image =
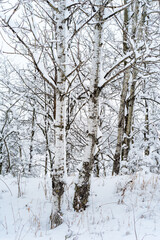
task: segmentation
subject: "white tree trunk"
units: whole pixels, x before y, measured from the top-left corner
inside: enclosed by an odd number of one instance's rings
[[[61,204],[63,200],[65,183],[64,175],[65,171],[65,162],[66,156],[65,158],[66,153],[65,146],[65,84],[65,29],[65,20],[64,22],[65,16],[65,0],[60,0],[58,4],[59,13],[58,13],[57,36],[57,58],[58,56],[57,87],[58,89],[56,93],[56,108],[55,131],[55,159],[53,169],[52,187],[53,197],[53,208],[51,216],[51,229],[61,224],[62,222]]]
[[[120,167],[121,153],[122,149],[122,145],[124,133],[124,129],[125,111],[126,101],[128,90],[128,85],[130,77],[130,68],[128,68],[124,73],[123,81],[122,86],[122,90],[120,98],[120,105],[118,117],[118,129],[117,140],[116,149],[114,157],[114,161],[113,166],[112,175],[117,174],[119,173]],[[126,55],[129,49],[128,42],[129,24],[129,10],[127,7],[124,11],[124,24],[123,29],[123,51]],[[129,0],[125,0],[124,3],[127,4]],[[123,66],[127,65],[127,61],[125,61]]]
[[[137,74],[137,70],[133,68],[131,72],[129,68],[124,74],[123,85],[121,97],[120,102],[120,107],[118,119],[118,132],[116,149],[114,159],[113,170],[112,174],[118,174],[120,169],[120,160],[128,161],[128,154],[130,149],[131,137],[131,132],[133,121],[134,102],[135,96],[136,82]],[[130,35],[132,39],[132,47],[134,46],[137,47],[139,43],[143,41],[143,31],[145,19],[146,11],[146,7],[145,3],[141,9],[140,1],[136,0],[131,4],[131,9],[127,8],[124,12],[124,31],[123,46],[124,54],[126,54],[130,47],[131,41],[128,37]],[[131,18],[129,11],[134,14]],[[125,4],[126,4],[128,0],[125,0]],[[124,63],[124,65],[126,64],[128,63]],[[128,95],[128,100],[127,98]]]
[[[31,132],[30,148],[30,155],[29,170],[30,174],[31,172],[32,167],[33,153],[33,145],[35,130],[35,122],[36,114],[35,107],[33,107],[32,119]]]
[[[82,163],[82,168],[79,173],[79,178],[75,188],[75,192],[73,206],[76,211],[80,211],[85,210],[88,200],[90,189],[90,178],[94,163],[94,159],[96,152],[97,138],[97,134],[99,115],[99,90],[98,85],[100,77],[101,61],[102,34],[102,30],[103,26],[102,21],[103,13],[103,9],[102,11],[100,10],[96,16],[95,19],[96,22],[94,32],[94,50],[92,62],[92,71],[90,83],[90,94],[88,110],[88,130],[87,145],[85,149],[84,158],[83,165]],[[97,0],[96,2],[98,6],[101,6],[101,0]]]
[[[136,68],[134,69],[132,69],[131,80],[132,82],[130,88],[129,95],[129,99],[128,97],[126,106],[127,110],[127,115],[125,116],[126,120],[125,125],[125,129],[124,133],[125,133],[122,152],[122,160],[127,161],[128,161],[128,153],[129,153],[132,136],[131,132],[132,128],[133,121],[133,117],[135,94],[136,94],[135,90],[136,90],[137,76],[138,72]],[[131,29],[132,38],[136,47],[143,41],[144,41],[143,36],[145,27],[144,27],[146,15],[146,4],[143,5],[143,8],[138,0],[135,0],[132,6],[132,12],[134,12],[134,15],[132,19],[132,31]]]

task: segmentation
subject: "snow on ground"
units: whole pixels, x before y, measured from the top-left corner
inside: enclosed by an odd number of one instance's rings
[[[91,193],[89,206],[85,212],[79,213],[75,213],[72,208],[72,204],[74,184],[74,178],[69,178],[63,212],[64,223],[60,226],[53,230],[50,230],[49,216],[50,216],[52,204],[51,189],[51,183],[50,178],[45,179],[43,178],[14,178],[9,175],[4,177],[0,176],[0,240],[85,240],[160,240],[160,176],[153,174],[144,174],[140,173],[132,176],[121,176],[101,178],[92,178]]]

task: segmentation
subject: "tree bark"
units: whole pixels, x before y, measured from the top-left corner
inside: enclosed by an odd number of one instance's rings
[[[78,212],[86,209],[90,192],[90,180],[91,174],[94,164],[94,160],[96,152],[97,138],[97,134],[99,115],[99,90],[98,86],[100,75],[101,63],[100,65],[101,57],[102,39],[102,35],[103,23],[102,25],[103,10],[100,10],[95,18],[96,21],[94,33],[94,49],[92,63],[92,74],[90,82],[90,93],[88,111],[88,130],[87,145],[85,149],[83,165],[82,163],[82,169],[80,169],[78,182],[75,187],[75,191],[73,203],[74,210]],[[102,5],[101,0],[97,0],[96,2],[98,6]]]
[[[61,206],[65,185],[65,180],[64,176],[65,170],[66,153],[65,146],[65,6],[65,0],[60,0],[58,4],[58,8],[59,10],[58,14],[57,35],[57,41],[58,39],[57,46],[58,66],[57,79],[57,83],[56,104],[56,108],[55,131],[55,160],[53,170],[52,184],[53,202],[53,207],[52,212],[50,217],[51,223],[51,228],[56,227],[62,223],[62,217]]]
[[[148,143],[149,137],[148,139],[149,133],[149,113],[147,100],[145,100],[145,129],[144,136],[144,140],[147,144],[146,148],[145,146],[145,151],[144,152],[145,156],[148,156],[150,152],[150,148]]]
[[[133,122],[133,115],[135,99],[136,80],[137,76],[137,70],[132,67],[132,72],[130,68],[124,73],[124,77],[122,85],[123,85],[120,103],[120,107],[118,119],[118,133],[116,149],[114,159],[113,170],[112,174],[118,174],[120,170],[120,162],[124,160],[124,161],[128,161],[128,156],[132,137],[131,134]],[[143,39],[143,27],[145,19],[144,15],[146,15],[145,10],[145,4],[144,4],[142,13],[140,10],[140,1],[136,0],[131,4],[131,9],[127,8],[124,11],[124,21],[123,44],[123,50],[124,54],[128,54],[127,53],[130,48],[130,44],[133,47],[130,42],[127,36],[131,36],[133,43],[134,41],[134,46],[138,46],[138,45]],[[131,17],[129,13],[130,9],[133,14]],[[123,62],[125,66],[128,62]],[[125,5],[128,0],[125,0]],[[126,98],[128,94],[128,99]]]
[[[122,161],[127,161],[128,159],[128,155],[130,148],[130,146],[132,138],[131,134],[133,122],[133,114],[135,98],[135,94],[136,80],[136,75],[137,75],[135,71],[134,70],[134,74],[132,82],[130,89],[130,95],[126,105],[127,113],[127,115],[125,117],[125,129],[124,133],[125,133],[123,144],[122,153]]]
[[[32,118],[31,133],[30,148],[30,155],[29,170],[30,174],[31,172],[33,158],[33,143],[35,131],[35,118],[36,116],[35,107],[33,107]]]
[[[128,161],[128,155],[130,148],[131,140],[132,138],[131,133],[133,121],[133,114],[135,98],[136,81],[137,75],[137,71],[138,70],[134,69],[131,71],[133,72],[131,76],[132,78],[132,82],[129,93],[129,98],[126,102],[127,115],[125,116],[126,122],[125,120],[125,125],[124,138],[122,152],[122,161]],[[142,12],[140,12],[140,2],[136,0],[135,0],[132,6],[132,12],[134,12],[134,15],[132,19],[132,28],[131,32],[132,38],[134,42],[135,46],[139,44],[143,39],[143,31],[146,15],[146,5],[144,4],[142,8]],[[146,120],[148,115],[146,109],[146,114],[145,118]],[[147,152],[149,151],[147,150],[146,150]]]
[[[121,155],[122,147],[124,132],[125,113],[126,100],[128,91],[128,85],[130,77],[130,68],[128,68],[124,73],[123,81],[122,86],[122,90],[120,98],[120,105],[118,117],[118,128],[117,141],[113,164],[112,175],[117,174],[115,175],[119,174],[120,168]],[[124,17],[123,36],[123,50],[124,54],[127,54],[128,50],[129,50],[128,41],[129,21],[129,9],[127,8],[125,8],[124,13]],[[129,0],[125,0],[123,4],[127,4]],[[124,66],[126,66],[127,65],[127,61],[124,61]]]

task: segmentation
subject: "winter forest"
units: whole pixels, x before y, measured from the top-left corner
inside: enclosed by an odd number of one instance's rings
[[[0,7],[0,240],[30,240],[34,239],[49,240],[152,240],[160,240],[160,82],[160,0],[0,0]]]

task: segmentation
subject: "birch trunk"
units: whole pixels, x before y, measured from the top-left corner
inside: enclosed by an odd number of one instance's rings
[[[65,153],[66,155],[65,146],[65,4],[66,0],[60,0],[58,3],[58,8],[59,10],[58,14],[57,37],[58,42],[57,43],[58,68],[57,77],[57,87],[58,89],[56,95],[56,108],[55,131],[55,158],[52,181],[53,204],[52,212],[50,217],[51,221],[51,228],[56,227],[62,223],[62,218],[61,205],[64,192],[65,184],[64,174],[65,170]]]
[[[148,103],[146,99],[145,102],[145,126],[144,141],[147,142],[147,147],[146,145],[144,153],[146,157],[147,156],[150,154],[150,149],[149,142],[148,144],[150,130],[149,125],[149,112]],[[146,20],[147,16],[147,8],[148,0],[147,0],[145,5],[143,7],[143,11],[141,24],[143,27],[143,25],[146,21],[146,27],[145,32],[147,36],[148,34],[147,28],[148,26],[148,20]],[[144,79],[144,93],[146,90],[146,82]],[[139,34],[142,39],[142,32],[143,34],[142,28],[141,26],[141,30]],[[146,69],[146,64],[145,67]]]
[[[133,72],[131,76],[132,78],[132,83],[130,89],[129,96],[129,100],[126,102],[129,104],[126,104],[127,113],[126,117],[125,126],[123,146],[122,153],[122,160],[127,161],[128,161],[128,155],[130,148],[131,140],[132,138],[131,133],[133,121],[133,114],[135,98],[136,80],[137,75],[137,71],[138,70],[134,69],[131,71]],[[145,22],[146,12],[146,5],[143,6],[142,11],[142,12],[139,11],[140,7],[140,5],[139,1],[135,0],[132,6],[132,12],[134,12],[134,15],[132,19],[132,28],[131,32],[133,41],[135,46],[139,44],[143,39],[143,26]]]
[[[128,85],[130,77],[130,69],[128,69],[124,72],[124,76],[122,86],[122,90],[120,98],[120,105],[118,117],[118,131],[117,140],[116,149],[114,157],[114,161],[113,166],[112,175],[117,174],[115,175],[119,174],[120,166],[121,155],[124,132],[125,110],[126,102],[126,101],[128,89]],[[126,55],[129,49],[128,42],[128,36],[129,14],[128,9],[127,7],[124,11],[124,20],[123,39],[123,51]],[[127,4],[129,0],[125,0],[123,4]],[[127,64],[126,60],[124,63],[124,66],[128,65]]]
[[[145,129],[144,136],[144,140],[147,144],[146,148],[145,146],[145,151],[144,152],[145,156],[148,156],[150,152],[150,148],[148,143],[149,137],[148,138],[149,134],[149,113],[147,100],[145,100]]]
[[[136,84],[135,77],[130,88],[130,96],[128,102],[126,106],[127,110],[127,116],[124,118],[126,118],[125,125],[125,132],[124,130],[125,135],[123,143],[124,146],[122,150],[122,160],[127,161],[128,159],[128,154],[130,149],[130,145],[132,138],[131,133],[133,122],[133,114],[135,98],[135,90]]]
[[[88,110],[88,130],[87,145],[85,149],[84,158],[83,165],[82,163],[82,168],[79,173],[79,177],[78,182],[75,187],[75,193],[73,203],[74,210],[78,212],[78,211],[82,211],[86,209],[90,192],[90,181],[91,173],[93,168],[95,155],[96,153],[97,138],[97,134],[99,110],[99,90],[98,86],[100,75],[100,68],[102,40],[102,31],[103,25],[102,23],[103,11],[100,10],[96,16],[95,19],[96,21],[94,33],[94,50],[92,62],[92,73],[90,83],[90,94]],[[97,0],[97,5],[100,6],[101,4],[101,0]]]
[[[32,165],[33,155],[33,143],[35,131],[35,118],[36,116],[35,107],[33,107],[32,120],[32,126],[31,133],[30,148],[30,155],[29,170],[30,174],[31,172]]]
[[[134,108],[135,92],[136,83],[137,71],[134,69],[132,70],[133,74],[131,74],[131,80],[132,82],[130,88],[129,94],[129,98],[126,102],[126,109],[127,113],[125,117],[124,140],[123,139],[122,156],[121,154],[122,161],[127,161],[130,148],[131,138],[131,134],[133,119],[133,112]],[[138,26],[138,19],[139,5],[137,0],[135,0],[131,7],[132,8],[132,12],[134,12],[134,15],[132,19],[132,28],[131,30],[132,38],[136,46],[136,34]],[[137,42],[138,44],[138,40],[137,38]]]
[[[52,123],[52,121],[50,125],[49,120],[49,113],[50,115],[48,105],[51,104],[47,97],[47,89],[48,91],[46,83],[44,80],[44,102],[45,100],[44,105],[45,114],[44,121],[44,133],[43,131],[45,138],[45,175],[47,175],[48,169],[48,161],[49,159],[50,167],[50,175],[52,175],[53,165],[53,154],[51,153],[50,146],[51,144],[52,146],[53,142],[52,140],[52,144],[50,139],[49,136],[49,131],[51,127]],[[53,114],[54,116],[54,113]]]

